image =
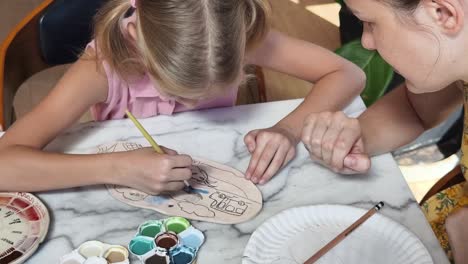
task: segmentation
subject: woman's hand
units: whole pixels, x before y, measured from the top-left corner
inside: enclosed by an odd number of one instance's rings
[[[371,163],[368,155],[365,150],[362,137],[360,124],[357,119],[348,117],[342,112],[324,112],[310,114],[306,119],[302,134],[302,140],[309,152],[312,159],[331,169],[335,172],[345,174],[353,174],[364,173],[368,171]]]

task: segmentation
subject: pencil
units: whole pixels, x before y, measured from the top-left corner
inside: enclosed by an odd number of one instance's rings
[[[126,114],[139,130],[151,145],[155,151],[159,154],[165,154],[165,152],[163,150],[157,143],[153,138],[144,128],[141,124],[130,111],[126,110]],[[188,181],[185,180],[184,183],[190,192],[193,188],[190,185]]]
[[[384,206],[384,202],[381,201],[360,218],[351,225],[327,244],[318,251],[303,264],[310,264],[314,263],[320,258],[324,255],[330,250],[344,239],[352,232],[363,223],[372,216]]]
[[[130,111],[126,110],[126,114],[135,125],[140,131],[147,140],[151,145],[156,152],[160,154],[166,154],[151,136],[144,128],[141,124]]]

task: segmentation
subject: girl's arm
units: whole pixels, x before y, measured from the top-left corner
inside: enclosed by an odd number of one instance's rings
[[[289,37],[279,32],[272,30],[258,47],[247,55],[248,63],[254,64],[281,72],[314,83],[313,87],[302,103],[292,112],[273,127],[268,129],[253,131],[246,136],[245,140],[249,149],[253,154],[246,174],[248,178],[252,177],[254,182],[265,182],[282,166],[288,162],[294,156],[296,144],[300,141],[300,137],[304,121],[308,114],[326,111],[337,111],[343,108],[363,90],[366,80],[363,71],[350,62],[327,50],[311,43]]]
[[[333,111],[341,110],[357,96],[361,93],[365,85],[366,78],[364,73],[359,67],[328,50],[314,44],[287,36],[277,31],[272,30],[267,36],[264,42],[248,56],[250,63],[257,65],[290,75],[315,84],[301,105],[278,123],[278,124],[289,128],[296,138],[300,139],[303,121],[307,115],[314,112]],[[294,89],[294,87],[284,87],[284,89]]]
[[[51,92],[42,102],[23,118],[15,122],[8,130],[0,140],[0,166],[2,170],[0,177],[0,190],[7,191],[36,191],[50,189],[64,188],[74,186],[94,184],[98,182],[98,177],[103,177],[109,166],[104,156],[100,157],[64,155],[44,152],[40,150],[51,141],[60,133],[77,121],[94,103],[106,100],[107,92],[107,79],[97,69],[97,63],[93,60],[80,60],[69,69]]]
[[[133,187],[149,193],[182,189],[184,185],[182,181],[190,179],[191,173],[190,168],[192,158],[181,155],[160,155],[149,149],[143,149],[138,151],[95,155],[71,155],[45,152],[41,149],[63,131],[74,123],[95,103],[105,101],[107,96],[107,81],[102,68],[100,70],[94,60],[81,59],[70,68],[50,94],[34,109],[23,118],[15,122],[0,140],[0,191],[39,191],[97,184],[117,184]]]

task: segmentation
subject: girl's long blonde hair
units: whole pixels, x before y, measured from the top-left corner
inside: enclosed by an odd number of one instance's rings
[[[156,79],[164,93],[185,98],[200,98],[211,92],[215,88],[219,89],[237,79],[243,68],[244,58],[245,53],[265,37],[269,29],[269,20],[270,8],[267,0],[137,0],[137,7],[134,11],[129,0],[109,0],[100,10],[95,18],[95,32],[96,50],[99,50],[99,54],[121,77],[126,78],[133,74],[148,72],[152,78]],[[133,10],[136,14],[137,42],[133,43],[122,29],[123,19],[131,14]]]

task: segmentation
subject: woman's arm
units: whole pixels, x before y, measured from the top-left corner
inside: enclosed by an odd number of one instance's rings
[[[438,92],[423,94],[415,94],[408,91],[405,85],[400,86],[379,100],[362,114],[358,119],[346,117],[342,112],[328,112],[311,114],[306,120],[303,132],[302,140],[309,150],[311,157],[337,172],[349,174],[366,172],[370,166],[369,156],[391,151],[410,142],[415,139],[426,130],[435,126],[441,122],[461,104],[463,97],[460,88],[454,84]]]
[[[415,94],[409,91],[404,84],[396,88],[373,105],[358,118],[362,127],[364,143],[367,151],[371,156],[392,151],[399,147],[409,143],[415,139],[425,131],[436,126],[442,122],[463,103],[463,94],[457,82],[439,91],[431,93]]]

